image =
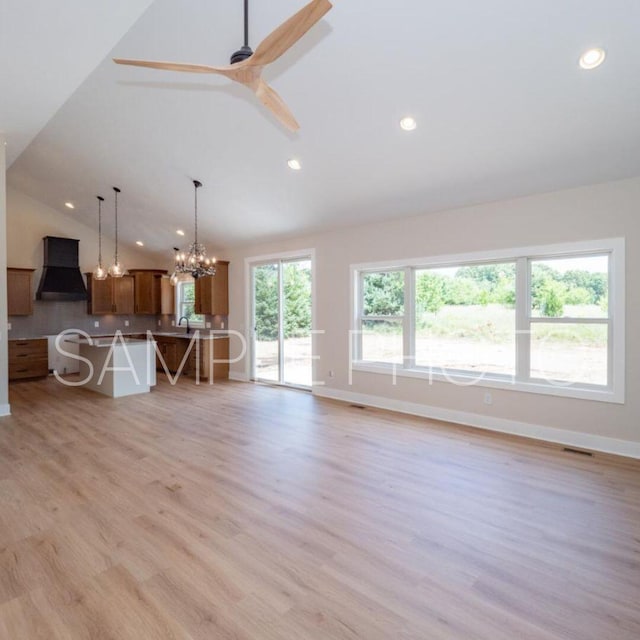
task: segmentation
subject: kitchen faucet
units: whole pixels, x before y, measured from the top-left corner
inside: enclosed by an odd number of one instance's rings
[[[188,335],[190,332],[190,328],[189,321],[188,317],[184,316],[183,316],[179,319],[178,326],[181,326],[182,322],[182,320],[186,320],[187,329],[186,332]]]

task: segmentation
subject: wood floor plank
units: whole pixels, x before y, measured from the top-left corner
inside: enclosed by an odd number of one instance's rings
[[[48,379],[11,385],[12,416],[0,420],[0,640],[512,640],[632,640],[640,636],[640,462],[606,455],[575,456],[553,445],[314,398],[308,393],[232,382],[197,386],[187,379],[174,386],[161,379],[153,393],[114,400]]]

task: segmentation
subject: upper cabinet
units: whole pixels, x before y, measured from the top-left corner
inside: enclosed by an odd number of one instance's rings
[[[225,261],[217,261],[216,266],[216,275],[200,278],[195,281],[195,301],[194,310],[196,314],[213,315],[228,315],[229,311],[228,284],[228,270],[229,262]]]
[[[171,279],[167,276],[160,277],[161,296],[160,313],[163,315],[171,315],[175,314],[175,288],[171,283]]]
[[[109,277],[104,280],[95,280],[90,272],[87,275],[88,305],[88,313],[94,315],[129,315],[134,313],[135,306],[134,291],[134,278],[131,276],[124,276],[121,278],[115,278]]]
[[[162,276],[167,274],[166,270],[136,269],[132,269],[128,272],[134,279],[134,313],[139,314],[153,315],[161,312],[162,301],[161,280]]]
[[[32,278],[34,269],[7,268],[7,312],[9,316],[24,316],[31,315],[33,311]]]

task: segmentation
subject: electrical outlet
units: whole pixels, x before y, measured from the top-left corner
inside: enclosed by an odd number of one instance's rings
[[[331,378],[335,377],[335,372],[334,370],[330,370],[329,373],[329,377]]]
[[[129,320],[125,320],[124,323],[125,327],[129,327],[130,323],[129,324]]]
[[[99,328],[100,324],[99,321],[94,321],[94,328]]]
[[[492,405],[493,403],[492,394],[488,392],[484,394],[484,404],[488,405]]]
[[[171,326],[174,327],[175,327],[175,320],[172,320],[171,322]]]
[[[9,322],[7,325],[7,330],[10,331],[12,330],[12,324]]]
[[[160,320],[157,321],[157,326],[160,327],[162,326],[162,321]]]
[[[207,329],[211,329],[211,322],[206,322],[206,327]]]
[[[225,329],[225,322],[223,321],[220,323],[221,329]]]

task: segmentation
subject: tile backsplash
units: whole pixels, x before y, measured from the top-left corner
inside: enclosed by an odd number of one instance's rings
[[[125,333],[141,333],[147,330],[160,331],[168,331],[175,330],[171,323],[176,319],[173,315],[87,315],[87,305],[86,301],[69,302],[33,301],[33,314],[29,316],[8,316],[12,327],[8,332],[8,339],[19,339],[53,335],[67,329],[80,329],[92,335],[112,334],[118,329]],[[220,329],[222,322],[227,327],[227,316],[215,316],[206,318],[213,329]],[[99,328],[94,326],[94,322],[99,322]],[[125,321],[129,321],[129,326],[125,326]]]

